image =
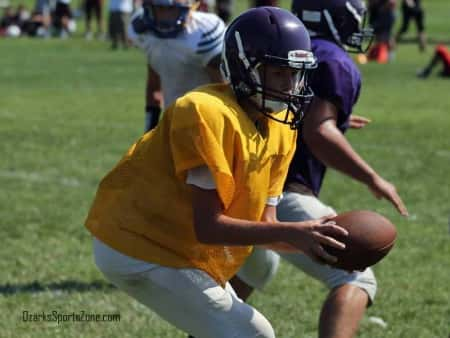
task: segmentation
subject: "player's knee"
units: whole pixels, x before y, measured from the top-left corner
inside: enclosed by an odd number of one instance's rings
[[[240,338],[252,338],[256,337],[271,338],[275,338],[275,334],[272,326],[268,320],[258,311],[249,305],[239,301],[233,303],[233,306],[227,311],[220,314],[221,316],[226,312],[226,318],[220,317],[223,319],[219,322],[215,320],[206,322],[206,327],[202,325],[203,335],[201,336],[220,338],[229,338],[233,337]]]
[[[280,259],[278,254],[271,250],[259,249],[255,248],[253,252],[247,259],[245,263],[241,268],[237,274],[238,277],[247,284],[254,288],[261,289],[271,281],[275,275],[278,269]]]
[[[247,327],[240,330],[233,335],[233,337],[246,338],[260,337],[267,338],[275,338],[275,334],[271,324],[259,311],[253,310],[252,316],[250,320],[247,324]]]
[[[333,209],[323,203],[316,197],[298,193],[287,191],[283,193],[283,197],[280,203],[277,207],[277,216],[280,221],[302,221],[311,219],[315,219],[335,213]]]
[[[333,281],[329,281],[328,285],[331,289],[345,284],[350,284],[358,287],[367,293],[369,298],[370,304],[374,301],[376,295],[377,289],[377,281],[372,269],[368,268],[361,272],[354,272],[350,274],[344,271],[336,279],[335,277]]]
[[[247,336],[250,338],[255,337],[271,338],[275,338],[275,333],[269,321],[262,315],[258,313],[259,316],[256,316],[256,317],[252,319],[252,326],[253,324],[256,330],[256,334]],[[238,336],[241,337],[243,336]]]
[[[377,281],[372,269],[368,268],[367,269],[359,274],[357,280],[357,285],[367,293],[369,297],[370,303],[373,303],[374,300],[376,295],[377,289]]]

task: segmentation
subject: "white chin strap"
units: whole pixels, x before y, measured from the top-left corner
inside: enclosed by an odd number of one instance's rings
[[[261,93],[258,93],[254,95],[249,98],[259,107],[271,110],[271,112],[276,113],[286,110],[289,106],[284,102],[273,100],[268,99],[266,98],[263,103],[263,98]]]

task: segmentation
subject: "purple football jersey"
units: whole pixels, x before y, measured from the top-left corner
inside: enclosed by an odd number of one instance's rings
[[[338,107],[338,115],[337,126],[342,132],[346,131],[353,106],[357,102],[361,85],[361,76],[359,70],[346,52],[334,43],[323,39],[312,39],[312,50],[318,61],[318,67],[315,71],[310,81],[311,86],[316,96],[331,102]],[[301,131],[297,140],[297,149],[290,166],[287,181],[286,183],[295,182],[301,183],[311,189],[314,194],[318,196],[326,170],[326,166],[315,157],[304,142]]]

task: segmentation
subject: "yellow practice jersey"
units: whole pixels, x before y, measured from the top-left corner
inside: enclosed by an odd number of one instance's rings
[[[86,226],[94,236],[120,252],[135,258],[169,267],[182,268],[190,267],[204,270],[222,285],[233,276],[251,251],[251,247],[216,245],[206,245],[199,242],[194,232],[191,187],[185,183],[188,169],[206,165],[213,175],[218,193],[224,207],[224,214],[232,217],[256,221],[260,221],[268,197],[278,196],[282,193],[283,185],[294,150],[296,133],[286,125],[267,119],[267,131],[264,138],[257,130],[253,122],[238,104],[229,86],[223,83],[199,88],[178,99],[165,113],[157,128],[146,134],[134,144],[110,173],[101,181],[93,204],[86,221]]]

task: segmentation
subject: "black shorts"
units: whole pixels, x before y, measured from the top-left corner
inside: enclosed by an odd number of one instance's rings
[[[85,0],[84,4],[84,8],[87,20],[88,19],[90,19],[92,15],[93,12],[96,18],[100,18],[101,17],[102,5],[102,0]]]
[[[58,2],[57,3],[55,9],[53,13],[53,25],[54,25],[56,29],[62,29],[62,19],[65,17],[72,19],[72,13],[69,5],[64,3]]]
[[[419,32],[423,32],[424,30],[424,14],[423,10],[419,7],[411,8],[407,6],[404,4],[402,7],[402,12],[403,20],[402,25],[400,29],[400,33],[405,33],[408,29],[409,23],[411,19],[415,21],[418,33]]]
[[[66,17],[71,18],[73,17],[69,4],[58,2],[57,1],[54,12],[54,16],[58,18]]]

